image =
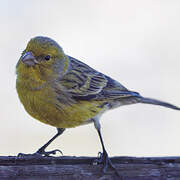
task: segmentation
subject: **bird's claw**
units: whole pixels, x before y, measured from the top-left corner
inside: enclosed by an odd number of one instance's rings
[[[34,154],[36,154],[47,157],[51,155],[55,155],[58,151],[61,155],[63,155],[62,151],[58,149],[57,149],[50,151],[45,151],[40,149]]]
[[[28,157],[34,156],[36,154],[30,154],[18,153],[17,157],[19,158]]]
[[[16,156],[19,157],[29,157],[33,156],[40,157],[49,157],[50,155],[54,155],[58,152],[63,155],[62,151],[58,149],[53,150],[51,151],[47,151],[47,152],[43,150],[39,149],[38,151],[32,154],[26,154],[20,153]]]
[[[107,168],[109,167],[114,170],[117,175],[121,178],[123,177],[118,173],[118,170],[117,170],[108,156],[107,152],[105,150],[103,153],[99,152],[98,155],[98,159],[95,160],[95,163],[98,164],[103,164],[103,171],[102,169],[103,173],[106,173],[107,172]]]

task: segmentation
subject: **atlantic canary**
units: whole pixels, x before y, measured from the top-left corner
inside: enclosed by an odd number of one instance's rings
[[[138,93],[129,90],[115,80],[99,72],[80,61],[70,56],[66,55],[60,45],[55,41],[47,37],[38,36],[33,38],[29,41],[18,62],[16,68],[17,77],[16,86],[19,98],[25,109],[32,117],[44,123],[48,124],[57,128],[57,134],[36,152],[36,154],[47,156],[51,154],[55,154],[58,150],[46,152],[45,149],[55,138],[62,134],[65,129],[74,127],[90,123],[93,123],[98,133],[101,143],[103,152],[100,155],[98,162],[103,163],[104,167],[103,169],[105,172],[108,166],[115,169],[109,157],[104,145],[101,133],[101,129],[99,120],[102,114],[108,110],[124,105],[140,103],[159,105],[177,110],[180,110],[180,108],[171,104],[157,100],[143,97]]]

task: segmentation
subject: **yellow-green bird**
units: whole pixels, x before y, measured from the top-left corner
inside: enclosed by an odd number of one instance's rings
[[[100,156],[98,162],[105,164],[103,169],[105,172],[108,166],[109,166],[115,169],[109,158],[102,139],[99,120],[102,114],[108,110],[124,105],[139,103],[153,104],[163,106],[174,109],[180,110],[180,108],[168,103],[153,99],[143,97],[137,92],[130,91],[118,82],[111,78],[99,72],[78,60],[65,54],[62,48],[58,44],[57,42],[47,37],[38,36],[38,37],[33,38],[29,41],[18,62],[16,67],[17,77],[16,86],[19,98],[24,107],[29,114],[36,119],[42,122],[50,125],[56,127],[58,131],[56,135],[51,139],[35,153],[47,156],[51,154],[55,154],[57,150],[46,152],[45,148],[67,128],[70,128],[90,123],[94,123],[96,129],[98,133],[102,146],[103,151]]]

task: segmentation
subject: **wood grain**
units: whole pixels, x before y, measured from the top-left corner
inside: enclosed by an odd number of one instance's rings
[[[57,157],[51,157],[29,156],[22,157],[10,156],[0,156],[0,180],[12,179],[23,180],[86,180],[119,180],[180,180],[180,157],[145,157],[141,158],[133,157],[112,157],[111,159],[118,171],[122,176],[121,178],[116,175],[113,170],[109,169],[106,174],[102,174],[102,165],[97,164],[93,163],[96,158],[94,157],[71,157],[67,156]]]

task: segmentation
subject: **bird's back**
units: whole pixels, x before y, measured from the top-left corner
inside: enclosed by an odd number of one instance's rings
[[[69,92],[76,101],[82,100],[80,101],[102,101],[105,105],[104,101],[105,102],[111,106],[112,105],[116,104],[116,106],[118,106],[126,104],[135,103],[137,102],[134,97],[136,97],[140,95],[136,92],[130,91],[122,85],[117,81],[99,72],[82,62],[72,57],[68,56],[68,57],[70,61],[70,65],[68,70],[65,76],[60,80],[60,84],[61,84],[67,88],[68,94]],[[125,101],[128,100],[128,103]]]

